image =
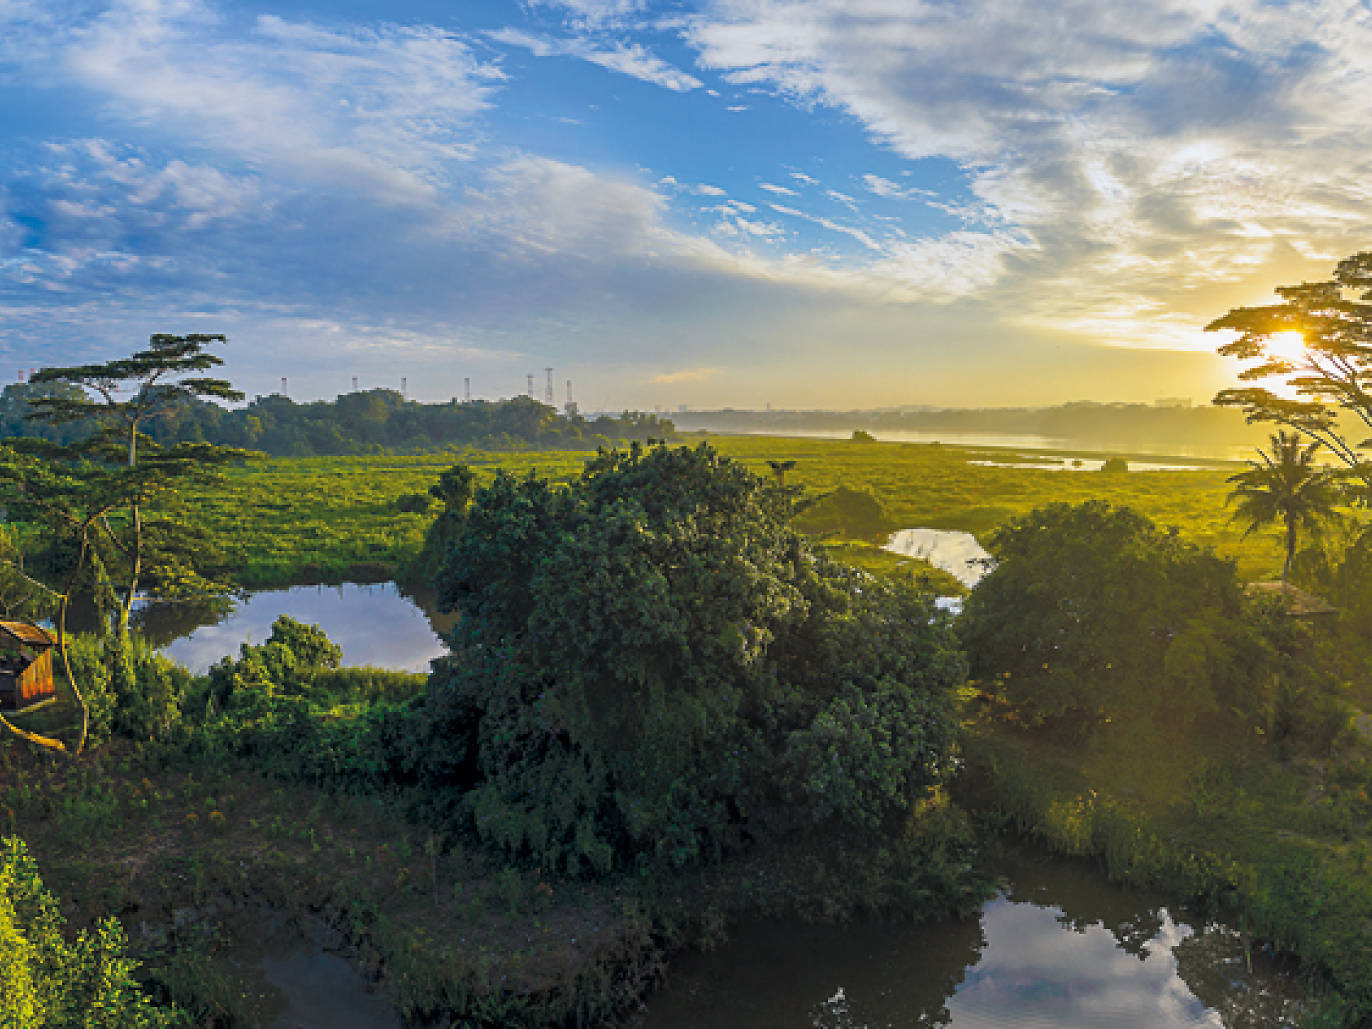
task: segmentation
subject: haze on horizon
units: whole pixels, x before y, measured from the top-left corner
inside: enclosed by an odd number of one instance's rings
[[[250,394],[272,392],[286,375],[294,398],[332,397],[357,379],[431,401],[460,394],[465,375],[479,397],[511,396],[550,365],[586,408],[976,406],[1208,397],[1234,375],[1200,327],[1233,305],[1266,301],[1274,285],[1327,276],[1338,258],[1372,245],[1372,10],[1359,3],[1168,0],[1159,3],[866,0],[589,0],[228,3],[223,0],[0,0],[0,382],[21,368],[110,359],[158,332],[228,332],[227,374]]]

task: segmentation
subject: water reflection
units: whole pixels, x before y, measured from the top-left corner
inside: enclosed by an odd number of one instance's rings
[[[882,549],[893,553],[925,559],[931,564],[953,575],[967,587],[974,587],[986,573],[986,568],[981,562],[991,556],[971,533],[927,528],[912,528],[896,531]]]
[[[1033,854],[1006,855],[998,870],[1007,883],[1001,895],[984,906],[979,919],[899,927],[864,925],[825,927],[766,924],[742,928],[720,951],[679,959],[667,984],[631,1022],[638,1029],[684,1029],[688,1027],[807,1026],[842,1029],[949,1025],[958,1029],[1037,1027],[1150,1029],[1296,1026],[1300,1020],[1303,991],[1295,970],[1263,952],[1254,953],[1250,969],[1237,933],[1172,912],[1154,895],[1129,891],[1109,883],[1092,865]]]
[[[204,605],[181,604],[152,606],[138,612],[140,628],[172,658],[199,674],[224,655],[237,655],[240,643],[260,644],[269,635],[272,622],[281,614],[318,626],[342,648],[344,665],[366,665],[407,671],[427,671],[430,660],[447,652],[439,636],[451,630],[455,617],[441,615],[433,610],[432,597],[417,590],[403,590],[393,582],[369,584],[348,583],[331,586],[300,586],[252,593],[234,603],[231,612]]]

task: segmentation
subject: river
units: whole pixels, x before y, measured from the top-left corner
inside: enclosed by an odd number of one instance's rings
[[[1247,942],[1236,931],[1193,916],[1160,895],[1130,891],[1107,881],[1094,865],[1015,848],[995,861],[1002,888],[975,918],[904,925],[861,923],[835,927],[769,921],[741,926],[718,950],[683,955],[673,963],[666,986],[648,999],[628,1024],[638,1029],[729,1029],[762,1026],[861,1029],[947,1025],[957,1029],[1189,1029],[1193,1027],[1266,1028],[1299,1025],[1306,990],[1293,964]]]

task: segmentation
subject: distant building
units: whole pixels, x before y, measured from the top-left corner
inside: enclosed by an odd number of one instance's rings
[[[1250,582],[1245,591],[1251,596],[1267,595],[1281,598],[1288,614],[1295,618],[1314,624],[1329,624],[1337,620],[1337,609],[1329,604],[1320,597],[1300,589],[1289,583],[1284,584],[1279,581]]]

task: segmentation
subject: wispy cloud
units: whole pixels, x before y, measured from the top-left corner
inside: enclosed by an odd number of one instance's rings
[[[658,374],[647,380],[650,384],[661,385],[667,385],[685,383],[699,383],[717,376],[720,372],[720,368],[710,367],[703,367]]]
[[[782,186],[768,182],[761,182],[758,187],[775,195],[795,197],[799,195],[795,190]]]
[[[538,57],[569,57],[586,61],[612,71],[645,81],[678,92],[686,92],[704,85],[699,79],[674,67],[653,54],[640,44],[618,42],[605,46],[587,38],[554,38],[535,35],[515,28],[506,28],[488,33],[489,38],[497,42],[525,48]]]

